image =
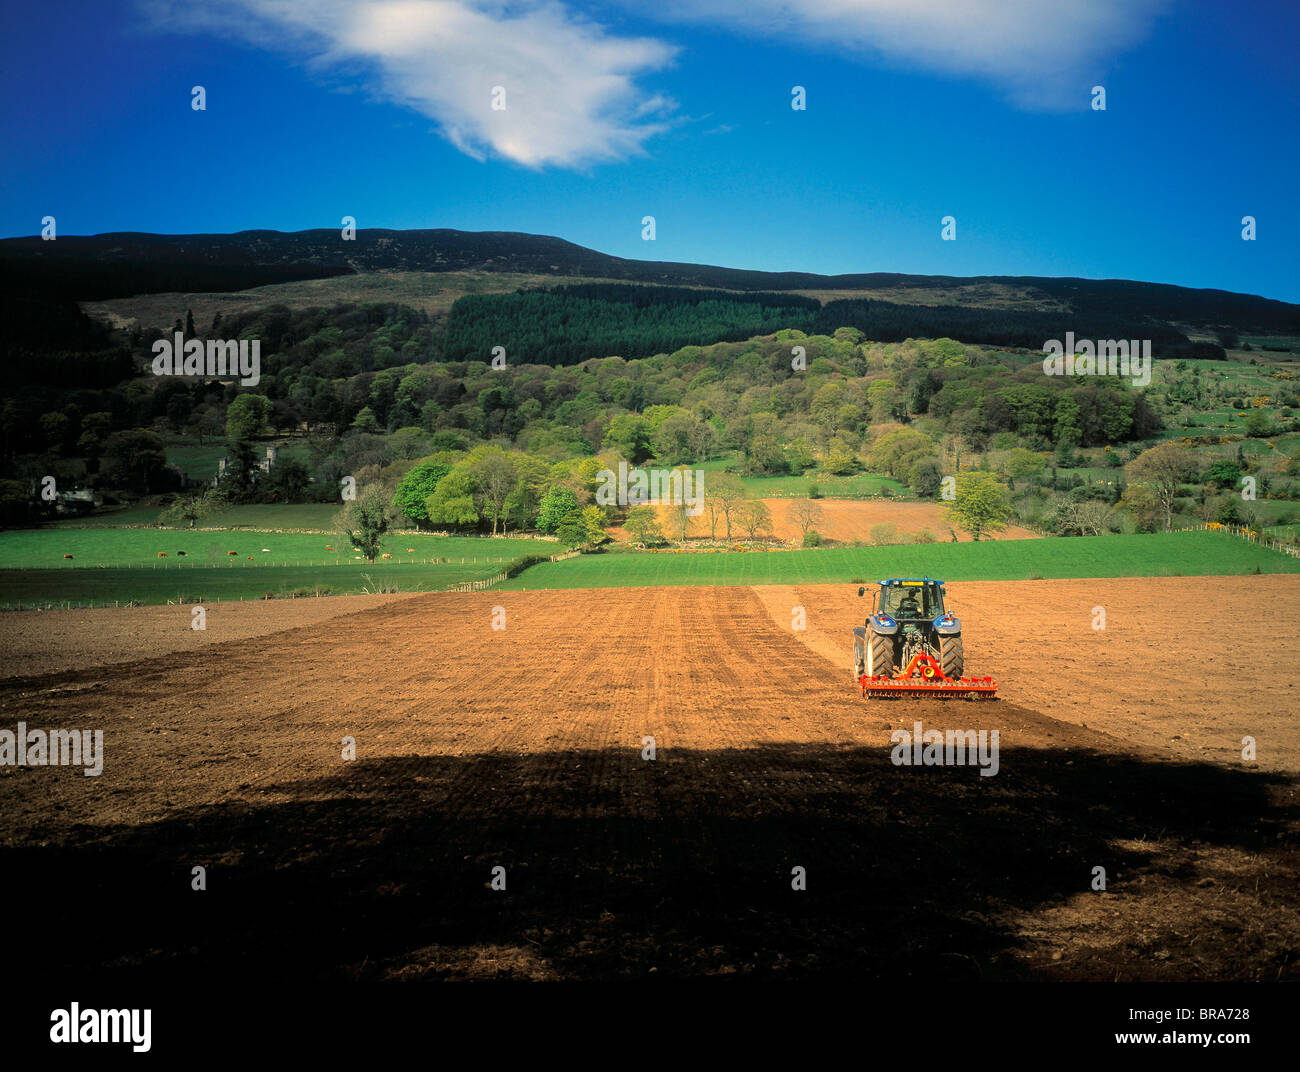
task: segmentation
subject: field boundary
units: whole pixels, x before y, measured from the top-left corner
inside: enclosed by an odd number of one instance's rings
[[[529,554],[513,561],[503,571],[492,577],[457,583],[442,590],[449,592],[469,592],[485,590],[522,573],[532,566],[545,562],[554,563],[579,556],[583,552],[577,549],[554,555]]]
[[[1241,526],[1235,526],[1212,522],[1196,526],[1185,527],[1177,531],[1210,531],[1226,533],[1243,539],[1249,542],[1300,559],[1300,548],[1285,544],[1281,541],[1258,531]]]

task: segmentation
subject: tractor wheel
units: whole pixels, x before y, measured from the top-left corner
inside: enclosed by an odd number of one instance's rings
[[[964,657],[962,639],[960,635],[939,637],[940,663],[944,675],[955,680],[961,678],[964,673]]]
[[[897,638],[893,636],[885,636],[871,632],[868,638],[869,654],[867,673],[873,676],[894,676],[898,671]]]

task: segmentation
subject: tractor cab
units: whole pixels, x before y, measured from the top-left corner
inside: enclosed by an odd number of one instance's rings
[[[899,579],[880,580],[879,588],[872,593],[872,618],[876,619],[876,624],[887,629],[895,625],[906,627],[928,626],[937,620],[948,617],[944,600],[944,582],[931,579]],[[866,588],[859,588],[859,596],[865,595]],[[873,624],[869,618],[867,625]]]
[[[927,579],[892,579],[882,580],[874,599],[873,613],[884,614],[903,622],[931,622],[945,613],[943,582]]]

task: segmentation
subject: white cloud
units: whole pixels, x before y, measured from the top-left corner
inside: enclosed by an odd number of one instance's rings
[[[677,47],[657,39],[619,34],[577,13],[559,0],[217,0],[201,5],[182,0],[138,0],[155,26],[176,31],[222,33],[284,50],[316,70],[342,72],[370,90],[427,117],[459,149],[480,159],[496,155],[531,168],[584,166],[643,153],[646,140],[668,128],[675,102],[637,86],[637,80],[672,63]],[[986,80],[1020,106],[1034,108],[1087,107],[1089,89],[1115,55],[1140,40],[1167,0],[654,0],[616,0],[638,16],[680,25],[696,23],[773,40],[828,48],[851,58],[917,66],[941,75]],[[491,109],[495,86],[505,87],[506,110]],[[795,74],[806,67],[791,57],[792,82]]]
[[[169,30],[231,32],[251,42],[286,47],[302,59],[328,69],[360,65],[365,83],[378,93],[432,119],[451,142],[474,157],[501,156],[531,168],[580,166],[642,153],[645,140],[666,128],[665,118],[673,102],[639,90],[634,79],[671,63],[674,47],[648,38],[619,36],[553,2],[496,3],[482,0],[227,0],[200,9],[160,0],[146,4],[155,24]],[[505,110],[492,109],[494,88],[504,87]]]
[[[646,10],[639,0],[623,0],[645,14],[674,22],[702,22],[775,40],[811,42],[850,56],[918,65],[934,73],[980,78],[998,87],[1020,106],[1032,108],[1087,107],[1090,87],[1117,54],[1141,40],[1168,0],[661,0]]]

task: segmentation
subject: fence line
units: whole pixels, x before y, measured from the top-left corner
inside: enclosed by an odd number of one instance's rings
[[[1244,539],[1248,542],[1295,557],[1300,559],[1300,548],[1287,545],[1278,539],[1244,527],[1218,523],[1202,523],[1179,531],[1208,531],[1223,532]]]
[[[503,571],[492,577],[457,583],[443,590],[450,592],[469,592],[485,590],[510,578],[509,572]],[[581,550],[572,550],[562,553],[548,556],[548,562],[556,562],[572,558],[581,554]]]

